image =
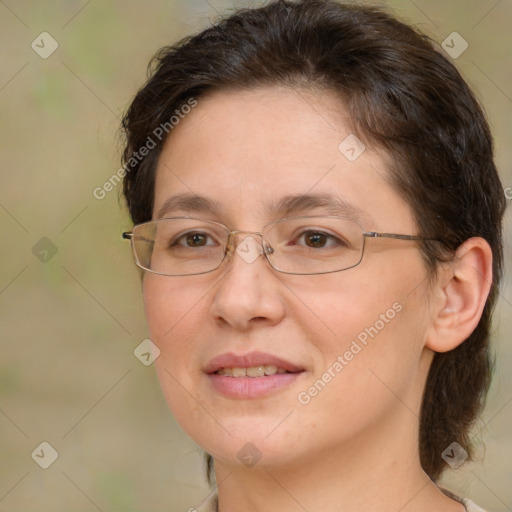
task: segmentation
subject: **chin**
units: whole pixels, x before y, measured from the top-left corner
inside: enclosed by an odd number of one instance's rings
[[[260,469],[268,469],[268,470],[293,464],[294,460],[298,455],[296,447],[286,445],[282,441],[278,440],[252,439],[247,437],[230,439],[225,442],[215,444],[210,440],[210,449],[204,446],[205,451],[211,454],[217,462],[225,463],[226,465],[243,466],[250,468],[256,466]]]
[[[205,418],[203,423],[191,423],[187,420],[180,425],[192,439],[203,449],[217,460],[226,462],[228,464],[247,465],[247,459],[258,459],[258,464],[270,465],[281,464],[289,462],[290,455],[296,451],[298,440],[294,440],[294,436],[289,428],[277,427],[283,420],[283,416],[268,418],[270,417],[243,416],[227,418],[217,415],[216,421],[210,418]]]

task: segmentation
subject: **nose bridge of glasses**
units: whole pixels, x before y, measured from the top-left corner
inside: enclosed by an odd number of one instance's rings
[[[244,230],[233,230],[228,233],[231,235],[246,234],[250,234],[257,235],[261,237],[263,236],[261,232],[248,231]]]
[[[259,232],[242,230],[233,230],[229,232],[228,237],[227,246],[228,250],[236,251],[239,256],[247,262],[253,262],[258,256],[263,255],[265,256],[274,252],[273,248],[269,244],[263,237],[263,233]],[[260,242],[259,242],[251,235],[254,235],[260,238]],[[235,237],[238,237],[237,241],[235,243]],[[247,235],[244,237],[241,235]]]
[[[258,232],[241,230],[233,230],[228,233],[228,238],[227,245],[233,249],[236,249],[237,251],[241,244],[251,238],[253,241],[252,245],[258,245],[261,249],[263,240],[262,233]],[[250,235],[255,235],[260,237],[260,243],[259,243]],[[244,237],[241,235],[248,235]]]

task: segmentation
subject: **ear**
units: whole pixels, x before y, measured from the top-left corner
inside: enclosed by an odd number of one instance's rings
[[[481,317],[492,283],[492,252],[490,246],[483,238],[475,237],[467,240],[457,249],[454,260],[448,265],[442,267],[439,272],[432,305],[432,322],[427,332],[425,346],[436,352],[446,352],[455,348],[467,339],[475,329]]]

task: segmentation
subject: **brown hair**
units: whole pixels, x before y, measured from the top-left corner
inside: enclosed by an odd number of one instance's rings
[[[489,343],[490,324],[503,264],[501,225],[506,202],[493,158],[492,137],[482,109],[458,71],[427,37],[378,8],[340,3],[330,0],[276,0],[261,8],[240,10],[200,33],[160,50],[151,63],[149,80],[136,96],[123,120],[126,143],[123,159],[127,171],[124,181],[124,193],[134,224],[152,219],[155,169],[165,136],[141,162],[129,159],[188,100],[212,91],[276,85],[328,89],[337,94],[350,116],[353,131],[364,141],[384,149],[394,162],[390,167],[391,182],[413,209],[420,236],[442,239],[444,244],[422,243],[422,253],[430,275],[435,275],[437,265],[470,237],[482,237],[491,245],[493,256],[493,281],[491,291],[478,326],[467,340],[451,352],[435,354],[425,388],[420,423],[419,451],[423,470],[435,480],[446,467],[440,454],[455,440],[471,454],[469,430],[482,408],[491,378]],[[211,457],[207,466],[211,473]]]

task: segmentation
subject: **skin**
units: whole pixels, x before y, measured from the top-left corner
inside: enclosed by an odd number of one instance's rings
[[[469,239],[459,250],[454,262],[441,267],[436,281],[430,283],[416,242],[369,238],[361,264],[343,272],[310,276],[284,275],[273,270],[263,256],[249,264],[236,255],[216,271],[198,276],[168,277],[146,273],[142,284],[150,337],[162,352],[155,363],[162,389],[174,417],[194,441],[214,456],[220,512],[277,510],[287,511],[463,511],[465,507],[444,495],[428,478],[420,466],[417,443],[422,392],[434,351],[449,351],[468,337],[478,322],[491,283],[491,251],[483,239]],[[199,98],[197,107],[174,128],[163,149],[156,174],[154,219],[168,196],[189,192],[216,200],[222,208],[217,215],[180,210],[166,216],[191,215],[221,221],[232,229],[256,231],[275,219],[264,206],[288,194],[333,192],[363,212],[365,230],[407,234],[418,234],[412,210],[386,180],[387,155],[370,146],[352,163],[337,148],[352,131],[337,101],[331,94],[274,87],[227,93],[221,91]],[[241,354],[256,350],[271,353],[305,368],[293,384],[268,397],[248,400],[228,399],[214,390],[202,369],[213,357],[226,352]],[[376,322],[396,302],[403,308],[306,406],[297,401],[299,393],[308,389],[349,347],[359,333]],[[248,442],[253,444],[263,456],[254,467],[246,467],[236,455]],[[326,214],[322,208],[296,212],[296,216]]]

